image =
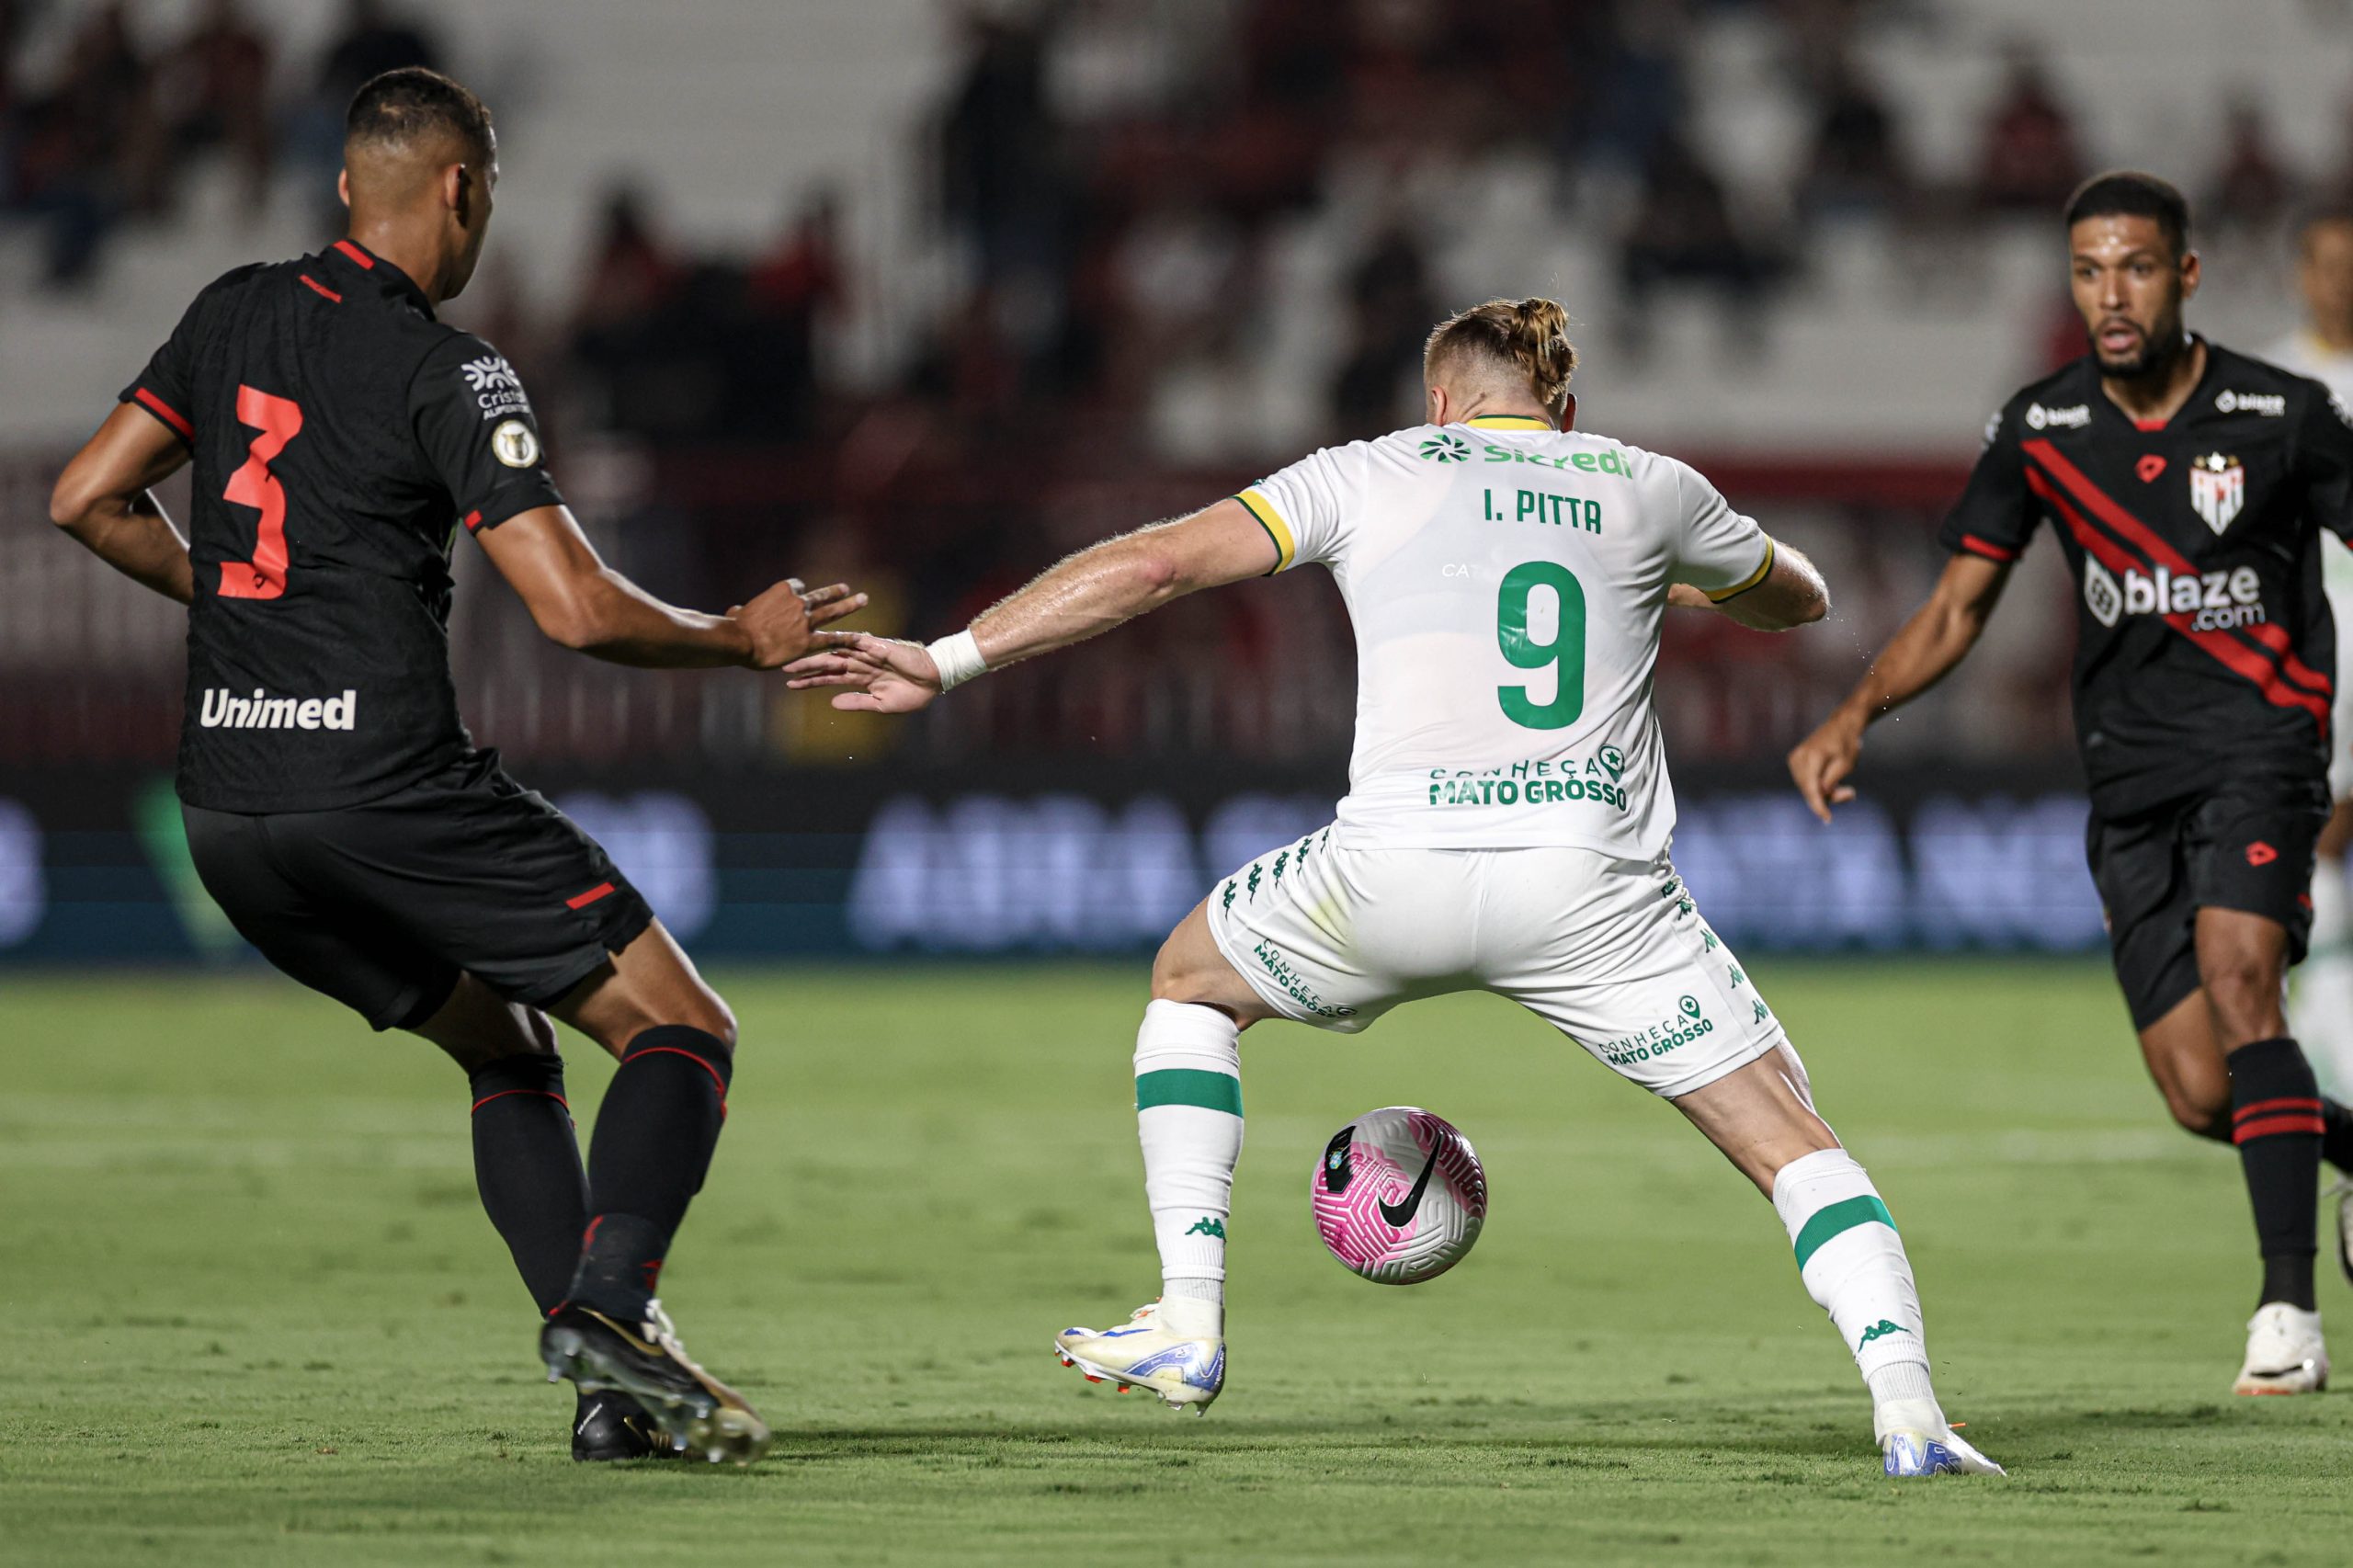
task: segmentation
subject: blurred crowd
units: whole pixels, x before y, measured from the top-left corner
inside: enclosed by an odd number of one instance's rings
[[[109,236],[128,222],[168,222],[177,211],[188,171],[197,160],[218,154],[234,165],[245,210],[256,216],[267,207],[281,160],[329,176],[339,161],[342,115],[358,85],[379,72],[408,64],[438,65],[443,53],[427,30],[376,0],[347,0],[337,27],[312,62],[287,62],[267,31],[234,0],[203,0],[180,36],[144,43],[126,0],[81,5],[48,72],[37,75],[27,66],[24,40],[45,6],[40,0],[0,0],[0,213],[46,226],[46,275],[51,286],[72,288],[92,278]]]
[[[1659,321],[1694,293],[1727,301],[1728,355],[1758,352],[1775,295],[1801,288],[1855,222],[1932,239],[2010,217],[2047,221],[2083,176],[2130,149],[2096,144],[2062,74],[2021,38],[1974,114],[1973,156],[1929,175],[1905,107],[1855,49],[1881,23],[1936,17],[1940,0],[941,0],[958,45],[915,135],[937,288],[892,353],[858,365],[840,350],[847,324],[888,307],[847,241],[892,223],[830,187],[792,193],[765,243],[723,252],[682,238],[647,189],[620,180],[604,197],[571,290],[553,298],[516,284],[495,250],[459,317],[499,344],[531,382],[558,451],[599,433],[645,458],[615,509],[614,551],[663,591],[710,601],[783,562],[879,584],[877,623],[928,631],[955,622],[1062,550],[1251,477],[1230,470],[1414,417],[1422,340],[1456,298],[1446,248],[1472,189],[1504,190],[1597,241],[1616,361],[1638,364]],[[67,44],[32,65],[18,43],[43,0],[0,0],[0,216],[43,226],[50,283],[69,290],[101,276],[108,239],[128,224],[170,221],[199,159],[224,161],[250,210],[331,192],[343,106],[369,74],[406,62],[470,69],[397,0],[344,0],[322,45],[292,59],[236,0],[201,0],[179,37],[157,37],[136,0],[77,4]],[[1335,604],[1293,594],[1279,602],[1235,595],[1122,643],[1150,668],[1107,657],[1043,684],[992,683],[996,742],[1075,730],[1115,750],[1154,722],[1307,753],[1345,740],[1346,711],[1241,715],[1194,689],[1220,663],[1334,669],[1348,657]],[[2253,97],[2237,100],[2192,192],[2208,232],[2275,233],[2302,203],[2353,187],[2353,169],[2298,166]],[[1761,181],[1709,132],[1693,38],[1729,16],[1766,40],[1768,87],[1804,130],[1792,174]],[[1174,463],[1158,408],[1177,383],[1245,424],[1250,360],[1280,333],[1310,335],[1308,408],[1270,438],[1201,442]],[[1302,308],[1298,236],[1313,230],[1334,253],[1310,308]],[[1777,739],[1730,732],[1745,702],[1680,743],[1733,751]],[[1893,596],[1913,592],[1909,558],[1887,563]],[[1885,515],[1852,513],[1859,539]]]

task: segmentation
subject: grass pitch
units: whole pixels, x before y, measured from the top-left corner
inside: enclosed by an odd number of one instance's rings
[[[1082,1381],[1048,1353],[1056,1328],[1120,1316],[1155,1290],[1128,1096],[1142,969],[862,969],[722,974],[745,1038],[728,1135],[664,1286],[694,1349],[760,1403],[780,1437],[759,1468],[574,1467],[564,1445],[572,1396],[539,1381],[530,1308],[472,1194],[462,1080],[421,1042],[381,1037],[276,976],[0,979],[0,1289],[10,1347],[0,1386],[0,1562],[50,1564],[1013,1562],[1661,1562],[2342,1563],[2353,1399],[2234,1401],[2228,1392],[2256,1276],[2245,1199],[2229,1153],[2171,1132],[2134,1060],[2121,1007],[2098,967],[1765,963],[1758,977],[1810,1062],[1821,1104],[1887,1194],[1919,1269],[1945,1403],[2011,1478],[1895,1484],[1877,1476],[1865,1400],[1846,1353],[1801,1288],[1774,1214],[1677,1119],[1506,1004],[1473,996],[1412,1006],[1353,1040],[1270,1025],[1245,1038],[1248,1138],[1233,1231],[1230,1392],[1200,1422]],[[1358,1282],[1316,1245],[1304,1188],[1323,1141],[1348,1116],[1398,1100],[1429,1105],[1463,1126],[1488,1162],[1495,1208],[1478,1251],[1449,1277],[1403,1290]],[[585,1132],[606,1063],[575,1041],[570,1083]],[[2353,1323],[2332,1268],[2323,1311]]]

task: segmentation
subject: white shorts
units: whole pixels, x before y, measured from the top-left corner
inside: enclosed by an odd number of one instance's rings
[[[1218,885],[1208,901],[1209,927],[1223,956],[1279,1017],[1339,1031],[1359,1031],[1398,1002],[1455,991],[1483,988],[1521,1003],[1627,1079],[1670,1099],[1694,1091],[1785,1043],[1786,1036],[1744,969],[1703,920],[1664,852],[1652,862],[1615,859],[1597,851],[1555,847],[1471,850],[1352,848],[1343,830],[1327,828],[1255,862]]]

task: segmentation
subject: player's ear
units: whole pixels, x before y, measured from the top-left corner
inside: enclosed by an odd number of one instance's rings
[[[2193,250],[2183,257],[2180,264],[2180,272],[2182,298],[2186,301],[2195,294],[2201,281],[2202,272],[2199,254]]]
[[[471,176],[465,164],[453,164],[442,170],[441,193],[445,206],[457,216],[461,225],[469,222],[469,205]]]
[[[339,199],[347,210],[350,205],[350,187],[348,168],[338,172],[337,189]]]
[[[1437,385],[1426,386],[1426,404],[1427,423],[1435,426],[1442,426],[1448,422],[1449,401],[1444,388]]]

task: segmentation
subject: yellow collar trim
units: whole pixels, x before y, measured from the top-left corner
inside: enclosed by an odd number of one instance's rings
[[[1469,426],[1480,428],[1553,430],[1557,427],[1548,421],[1531,416],[1506,415],[1482,415],[1464,421]]]

